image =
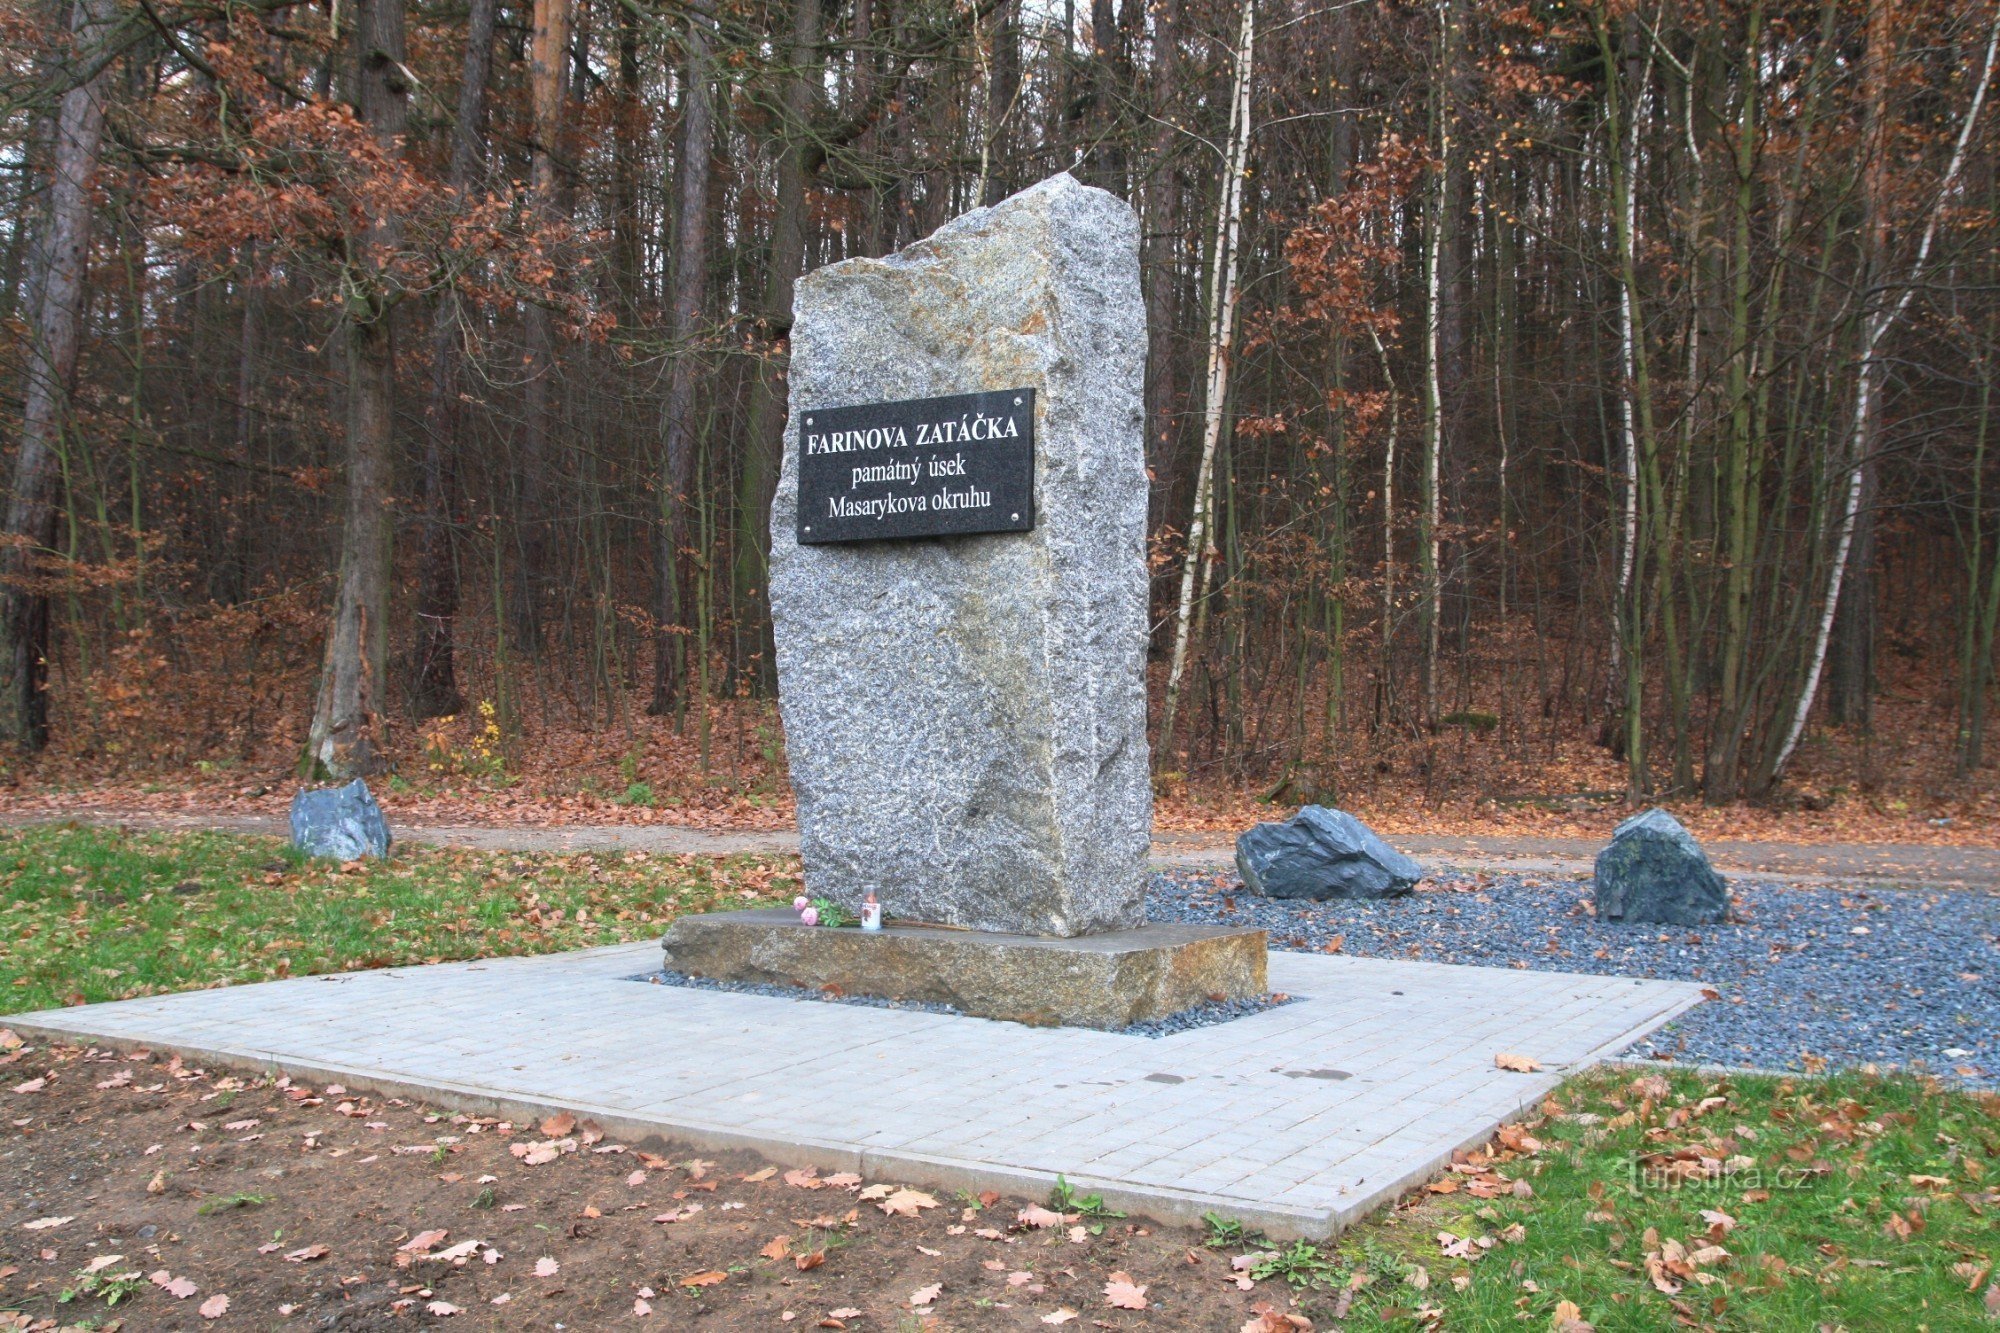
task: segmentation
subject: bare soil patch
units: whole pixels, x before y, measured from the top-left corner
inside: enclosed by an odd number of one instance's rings
[[[899,1183],[787,1170],[750,1154],[697,1154],[673,1143],[612,1143],[568,1117],[519,1126],[346,1091],[206,1073],[164,1056],[31,1048],[10,1052],[0,1073],[0,1328],[123,1322],[128,1329],[265,1328],[365,1329],[446,1323],[455,1328],[1114,1328],[1239,1329],[1266,1308],[1292,1308],[1282,1283],[1240,1290],[1227,1252],[1206,1248],[1199,1233],[1140,1220],[1057,1216],[1031,1199],[906,1191]],[[124,1299],[107,1307],[109,1284],[123,1277]]]

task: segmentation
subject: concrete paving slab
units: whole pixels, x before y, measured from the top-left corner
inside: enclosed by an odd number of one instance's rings
[[[561,1109],[595,1119],[617,1138],[756,1150],[777,1161],[936,1187],[1045,1192],[1059,1173],[1125,1210],[1183,1223],[1212,1210],[1281,1236],[1327,1236],[1421,1181],[1576,1072],[1618,1051],[1702,999],[1695,984],[1273,952],[1270,983],[1296,1002],[1227,1023],[1155,1039],[1075,1028],[1050,1029],[951,1015],[653,985],[630,979],[657,966],[651,941],[572,953],[301,978],[9,1016],[16,1031],[112,1047],[174,1050],[209,1064],[274,1071],[525,1121]],[[1535,1057],[1544,1071],[1524,1076],[1494,1067],[1503,1050]]]

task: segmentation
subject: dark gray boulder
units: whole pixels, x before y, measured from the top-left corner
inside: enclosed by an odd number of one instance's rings
[[[293,844],[309,854],[344,861],[387,856],[391,838],[385,816],[363,780],[357,779],[343,787],[299,792],[290,807],[290,825]]]
[[[1718,923],[1726,918],[1729,902],[1725,882],[1713,868],[1693,836],[1667,811],[1654,807],[1621,823],[1595,861],[1594,898],[1597,916],[1603,920],[1693,925]]]
[[[1284,823],[1260,823],[1238,837],[1235,863],[1250,892],[1281,899],[1376,899],[1408,894],[1425,874],[1418,863],[1389,846],[1362,822],[1343,811],[1310,804]]]

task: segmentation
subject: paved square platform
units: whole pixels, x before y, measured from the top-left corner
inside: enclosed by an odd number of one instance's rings
[[[178,1051],[211,1064],[277,1071],[524,1121],[560,1108],[598,1120],[613,1137],[641,1144],[649,1134],[706,1148],[752,1148],[786,1165],[808,1164],[904,1183],[1044,1194],[1058,1173],[1122,1209],[1187,1223],[1210,1209],[1282,1236],[1326,1236],[1419,1182],[1574,1072],[1618,1051],[1702,998],[1695,984],[1272,952],[1269,984],[1297,1001],[1234,1021],[1160,1038],[647,984],[628,979],[657,966],[659,944],[650,941],[574,953],[326,975],[4,1017],[18,1031],[81,1042]],[[1499,1052],[1532,1055],[1545,1071],[1525,1076],[1494,1067]]]

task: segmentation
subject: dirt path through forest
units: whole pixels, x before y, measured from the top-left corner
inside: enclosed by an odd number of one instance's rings
[[[2000,890],[2000,849],[1886,844],[1796,844],[1760,841],[1712,840],[1703,845],[1719,870],[1782,882],[1881,881],[1900,884]],[[796,831],[706,830],[673,825],[586,825],[522,827],[394,823],[395,837],[407,841],[484,850],[562,853],[612,850],[707,855],[796,852]],[[1390,834],[1389,841],[1434,870],[1561,874],[1588,874],[1601,842],[1583,838],[1499,836],[1419,837]],[[173,815],[106,808],[62,815],[15,813],[0,815],[0,824],[15,825],[71,818],[145,828],[218,830],[284,836],[287,822],[278,816],[194,813]],[[1227,835],[1211,832],[1161,832],[1152,842],[1155,865],[1178,867],[1227,867],[1233,863],[1233,842]]]

